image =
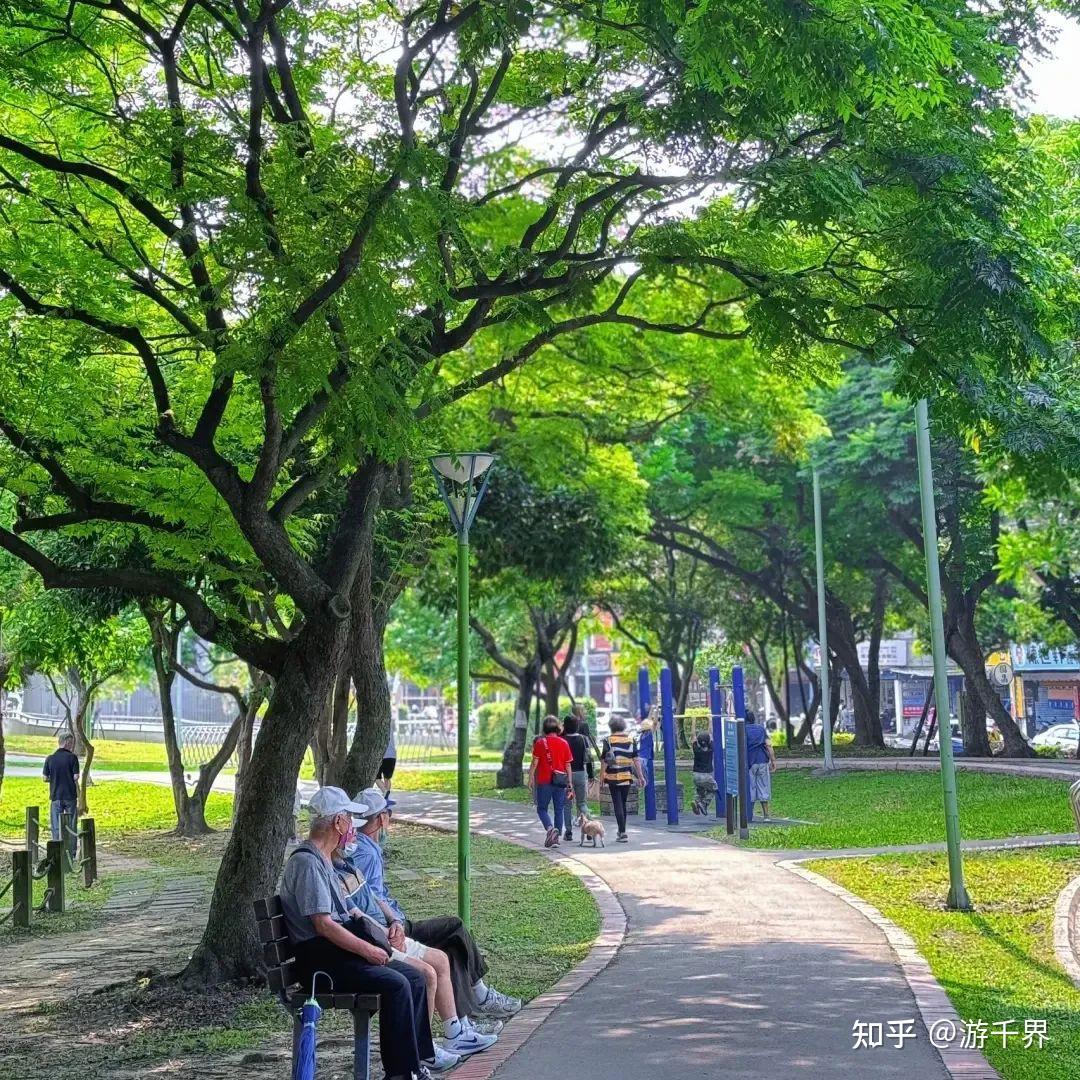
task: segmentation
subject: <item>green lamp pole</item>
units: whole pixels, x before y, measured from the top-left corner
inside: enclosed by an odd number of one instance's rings
[[[469,643],[469,531],[486,488],[494,455],[484,453],[437,454],[429,459],[439,492],[447,508],[458,539],[457,560],[458,609],[457,614],[457,668],[458,850],[458,914],[467,929],[471,923],[470,840],[471,823],[470,814],[469,733],[471,690]]]
[[[927,569],[927,591],[930,620],[936,706],[950,883],[947,906],[952,909],[968,911],[972,906],[964,882],[951,730],[946,650],[943,623],[935,500],[933,481],[927,399],[918,400],[916,408],[916,437],[924,549]]]
[[[815,538],[820,660],[819,666],[820,698],[822,713],[822,739],[824,754],[824,769],[833,770],[831,718],[831,695],[828,653],[823,537],[823,523],[819,472],[816,467],[812,470],[813,480],[813,499],[815,530]]]

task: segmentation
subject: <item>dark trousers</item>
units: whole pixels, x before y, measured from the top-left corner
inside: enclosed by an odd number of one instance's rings
[[[419,921],[405,921],[404,928],[406,935],[425,945],[445,952],[449,959],[455,999],[459,1015],[468,1016],[477,1012],[478,1006],[473,986],[487,974],[488,966],[474,939],[457,916],[441,916]]]
[[[344,993],[367,993],[380,995],[380,1051],[384,1069],[388,1077],[409,1077],[418,1070],[422,1061],[435,1055],[428,1016],[426,983],[422,973],[406,964],[393,961],[384,966],[371,965],[355,954],[346,952],[322,937],[296,945],[297,968],[305,993],[310,991],[312,977],[316,971],[325,972],[333,981],[333,991]],[[323,982],[318,990],[328,989]]]
[[[626,833],[627,811],[627,801],[630,788],[629,783],[617,783],[609,781],[608,786],[611,797],[613,811],[616,818],[618,833]]]

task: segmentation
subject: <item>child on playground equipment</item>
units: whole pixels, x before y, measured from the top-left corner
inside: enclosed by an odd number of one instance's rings
[[[714,750],[712,737],[708,730],[697,734],[693,743],[693,764],[692,773],[696,797],[692,805],[693,813],[700,815],[708,814],[710,802],[718,789],[713,773],[714,765]]]

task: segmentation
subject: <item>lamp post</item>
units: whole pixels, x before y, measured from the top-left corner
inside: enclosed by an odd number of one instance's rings
[[[469,631],[469,531],[487,486],[495,456],[486,452],[434,454],[429,460],[440,495],[447,509],[458,539],[457,564],[458,608],[457,630],[458,780],[458,915],[468,928],[471,922],[469,760],[470,682]]]
[[[824,769],[833,770],[831,718],[831,696],[827,634],[823,538],[823,523],[819,471],[815,466],[812,471],[813,481],[813,500],[815,531],[815,543],[820,660],[819,664],[820,698],[822,713],[822,739],[824,754]]]
[[[964,884],[954,765],[952,749],[949,694],[947,678],[946,648],[943,624],[935,499],[933,481],[927,399],[918,400],[916,408],[916,437],[924,550],[927,574],[927,593],[930,621],[938,729],[940,766],[942,781],[950,881],[947,903],[948,908],[967,911],[972,905]]]

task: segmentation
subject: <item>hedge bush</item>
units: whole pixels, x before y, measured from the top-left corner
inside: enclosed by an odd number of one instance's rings
[[[478,721],[477,740],[482,748],[492,750],[501,750],[505,747],[508,734],[513,723],[516,701],[503,701],[487,702],[478,708]]]
[[[505,747],[514,719],[516,700],[483,703],[478,709],[477,741],[482,748],[493,750],[501,750]],[[594,699],[586,698],[577,702],[584,706],[586,717],[592,731],[595,732],[596,711],[597,707]],[[571,712],[572,704],[569,698],[564,696],[559,698],[559,716],[563,717]],[[533,725],[535,714],[535,701],[534,708],[530,713],[529,724]]]

